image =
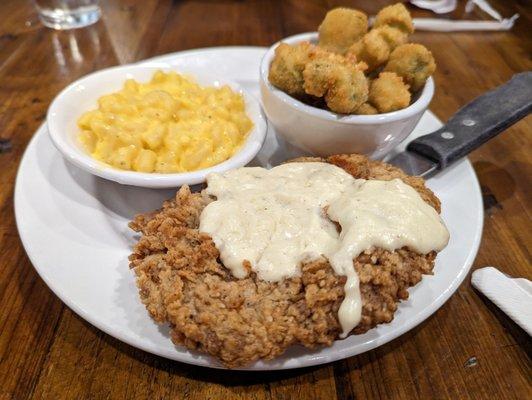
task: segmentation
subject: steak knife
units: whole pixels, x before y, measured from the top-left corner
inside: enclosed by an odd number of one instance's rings
[[[400,168],[407,174],[428,178],[479,147],[484,143],[529,114],[532,108],[532,72],[524,72],[515,75],[506,83],[478,97],[463,107],[451,117],[445,125],[434,132],[417,138],[408,144],[406,150],[385,161]]]

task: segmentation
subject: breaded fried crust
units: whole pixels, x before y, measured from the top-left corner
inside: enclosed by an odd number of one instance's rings
[[[130,265],[135,271],[141,299],[155,321],[170,324],[173,343],[216,356],[228,367],[242,366],[258,359],[271,359],[282,353],[291,345],[299,343],[309,348],[331,345],[341,332],[337,316],[337,312],[344,296],[345,277],[336,275],[325,258],[301,265],[301,276],[273,283],[260,280],[252,271],[245,279],[236,279],[220,262],[219,253],[210,237],[198,231],[200,213],[210,200],[200,193],[192,193],[187,186],[181,188],[174,199],[164,203],[162,210],[137,216],[129,227],[143,234],[130,257]],[[367,250],[353,261],[359,277],[363,304],[361,323],[350,333],[361,334],[380,323],[391,322],[399,300],[408,299],[408,288],[418,283],[423,274],[431,274],[436,253],[421,255],[404,248],[393,252],[377,249]],[[439,212],[439,201],[430,190],[425,187],[422,179],[408,176],[395,167],[357,155],[338,155],[327,159],[307,158],[293,161],[325,161],[339,166],[357,178],[389,180],[399,178],[419,192],[423,199]]]

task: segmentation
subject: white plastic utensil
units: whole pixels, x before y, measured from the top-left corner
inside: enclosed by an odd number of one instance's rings
[[[493,267],[484,267],[473,272],[471,281],[473,286],[485,295],[530,335],[532,336],[532,282],[527,279],[521,278],[511,278]]]

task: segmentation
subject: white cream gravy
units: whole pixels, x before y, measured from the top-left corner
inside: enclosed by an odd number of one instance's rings
[[[219,251],[222,262],[238,279],[248,275],[243,263],[246,259],[261,280],[274,281],[300,275],[300,262],[326,257],[337,274],[346,276],[345,297],[338,314],[344,337],[360,322],[362,308],[358,278],[352,260],[365,250],[377,247],[392,251],[406,246],[421,254],[444,249],[450,236],[437,212],[422,200],[415,190],[398,179],[386,181],[356,179],[340,168],[327,163],[312,162],[308,163],[287,163],[268,170],[256,167],[235,169],[222,174],[208,175],[206,193],[217,198],[202,211],[199,230],[210,235]],[[342,227],[339,234],[335,221]]]

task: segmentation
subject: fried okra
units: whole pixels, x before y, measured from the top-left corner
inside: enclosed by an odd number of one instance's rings
[[[393,72],[402,77],[405,82],[409,85],[412,92],[415,92],[422,88],[429,76],[433,74],[436,68],[435,60],[431,52],[422,45],[410,43],[402,45],[396,48],[392,53],[389,60],[384,69],[386,71]]]
[[[381,72],[379,77],[371,82],[369,94],[369,101],[373,106],[377,108],[379,112],[384,113],[390,112],[405,108],[409,105],[411,97],[408,87],[403,81],[401,77],[392,72]]]
[[[304,88],[307,94],[324,98],[329,110],[339,113],[348,114],[352,113],[360,106],[367,101],[368,91],[368,83],[363,72],[358,69],[352,62],[339,55],[331,53],[325,53],[316,56],[313,60],[308,63],[303,73],[304,79]]]
[[[345,54],[350,46],[361,38],[368,31],[368,23],[367,16],[363,13],[357,10],[346,8],[336,8],[328,12],[318,29],[319,33],[319,46],[329,51],[341,54]]]

